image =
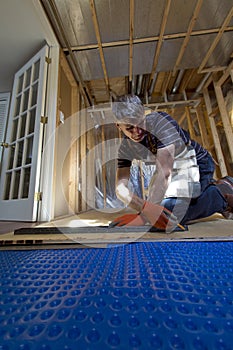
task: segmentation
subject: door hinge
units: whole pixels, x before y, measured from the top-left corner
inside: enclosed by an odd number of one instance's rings
[[[42,192],[36,192],[34,196],[35,201],[41,201],[42,199]]]
[[[41,118],[40,122],[43,124],[47,124],[48,120],[48,117],[44,116],[41,116]]]
[[[9,144],[5,142],[1,142],[0,145],[1,147],[8,148],[9,146]]]
[[[45,59],[46,63],[49,64],[51,63],[51,58],[50,58],[46,56]]]

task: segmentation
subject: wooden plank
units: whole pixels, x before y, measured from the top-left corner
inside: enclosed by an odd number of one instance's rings
[[[146,196],[147,194],[145,188],[145,184],[143,171],[142,162],[143,161],[139,160],[139,166],[140,178],[141,182],[142,196],[144,200],[146,200]]]
[[[79,170],[80,158],[80,146],[79,137],[76,142],[76,152],[77,160],[76,171],[76,175],[75,200],[75,212],[78,213],[81,211],[81,205],[80,207],[81,200],[81,196],[78,188],[80,181],[80,174]],[[77,124],[77,130],[76,128],[77,136],[81,135],[80,134],[80,125],[79,120],[80,116],[81,104],[81,95],[79,87],[78,86],[76,93],[74,92],[74,101],[76,101],[77,105],[77,112],[76,116]]]
[[[229,114],[229,117],[232,128],[233,128],[233,90],[229,90],[225,98],[226,107]]]
[[[105,127],[104,123],[101,127],[101,131],[102,145],[102,175],[103,189],[104,207],[105,209],[106,207],[106,198],[107,200],[106,194],[107,196],[106,189],[106,168],[105,153],[105,149],[106,145],[105,140]]]
[[[116,41],[106,42],[107,43],[102,42],[102,48],[114,47],[121,46],[125,46],[129,45],[129,40],[118,40],[120,41]],[[219,28],[209,28],[211,29],[198,30],[194,31],[189,35],[193,36],[206,35],[211,34],[215,34],[219,32]],[[79,45],[71,46],[72,51],[84,51],[89,50],[98,49],[98,44],[89,44],[85,45]],[[147,37],[137,38],[133,39],[133,44],[138,44],[143,43],[154,42],[159,40],[160,36],[149,36],[151,37]],[[177,33],[167,34],[163,35],[163,40],[174,39],[185,38],[186,34],[186,32],[181,32],[183,33]],[[229,26],[225,28],[224,32],[229,32],[233,31],[233,26]],[[68,50],[65,46],[63,49],[64,52],[68,52]]]
[[[213,75],[212,73],[204,84],[202,88],[202,92],[206,87],[208,90],[209,85],[213,82]]]
[[[58,140],[57,133],[55,137],[54,157],[54,167],[53,176],[54,180],[52,185],[53,187],[53,199],[52,212],[51,216],[53,219],[56,215],[55,205],[56,201],[57,188],[56,183],[56,179],[58,175],[58,164],[57,166],[58,160],[57,162],[58,156]],[[61,67],[59,63],[58,72],[58,85],[57,94],[56,113],[56,130],[58,130],[59,124],[59,111],[61,103],[60,92],[61,94]]]
[[[53,249],[71,247],[85,249],[88,244],[97,244],[93,247],[103,247],[104,242],[111,243],[127,243],[139,241],[164,241],[169,240],[171,241],[178,240],[182,241],[187,240],[189,243],[191,239],[202,241],[211,241],[215,240],[220,241],[224,239],[228,240],[232,240],[232,221],[228,220],[222,220],[221,214],[217,214],[188,226],[188,231],[175,232],[168,234],[157,232],[150,232],[150,226],[125,228],[127,227],[109,229],[109,223],[119,216],[119,212],[110,213],[103,211],[104,212],[90,210],[90,211],[74,216],[53,221],[52,222],[34,227],[35,231],[31,234],[24,225],[17,226],[7,233],[1,235],[1,245],[0,249],[4,250],[15,249],[23,249],[22,245],[28,245],[24,249],[33,249],[33,243],[35,249],[46,249],[50,247]],[[70,227],[71,221],[76,222],[76,227]],[[129,209],[121,213],[122,216],[125,213],[129,213]],[[87,223],[89,227],[85,227],[83,223]],[[41,244],[46,244],[46,246],[41,246]],[[49,233],[49,228],[52,231]],[[29,239],[31,241],[29,246]]]
[[[202,69],[201,73],[211,73],[218,72],[226,70],[227,67],[225,66],[213,66],[215,67],[211,67],[203,69]]]
[[[233,61],[232,61],[227,68],[221,77],[216,83],[217,86],[221,86],[229,76],[231,72],[233,69]]]
[[[86,158],[87,163],[86,180],[86,198],[87,204],[89,208],[94,209],[95,207],[95,155],[95,145],[93,132],[95,132],[92,127],[91,130],[88,126],[87,137],[87,144],[86,144],[88,152]],[[90,118],[90,113],[88,113],[86,118]]]
[[[195,112],[197,116],[197,119],[201,136],[202,146],[208,150],[209,150],[210,146],[209,143],[209,139],[207,131],[206,124],[201,111],[200,107],[196,108],[195,107]]]
[[[60,52],[60,64],[63,71],[71,87],[71,115],[69,120],[70,122],[70,134],[71,140],[75,140],[77,133],[77,112],[79,109],[79,96],[78,98],[79,91],[78,87],[77,82],[63,52]],[[77,142],[74,142],[70,147],[70,162],[69,173],[68,192],[68,196],[70,213],[76,213],[76,196],[78,192],[77,189]]]
[[[209,120],[213,140],[217,157],[218,163],[220,170],[222,178],[223,177],[227,175],[227,170],[224,157],[222,150],[221,145],[214,118],[210,117],[211,113],[212,115],[212,107],[210,98],[209,93],[207,88],[204,88],[203,90],[203,94],[205,102],[207,113]]]
[[[76,196],[78,192],[77,189],[77,174],[78,170],[77,155],[77,143],[76,139],[77,135],[77,125],[78,123],[77,114],[79,106],[78,103],[78,90],[77,83],[71,87],[71,112],[72,114],[70,118],[70,123],[71,131],[70,129],[71,139],[73,142],[70,147],[70,154],[69,185],[69,206],[70,210],[72,213],[76,213]]]
[[[186,113],[184,112],[180,118],[178,120],[178,125],[179,123],[180,127],[186,118]]]
[[[225,134],[229,148],[229,150],[231,157],[232,162],[233,160],[233,133],[230,121],[229,115],[227,110],[226,105],[222,91],[221,87],[214,83],[214,87],[218,104],[225,133]]]
[[[188,106],[186,106],[185,109],[187,119],[188,125],[188,130],[190,134],[191,139],[195,139],[196,138],[195,136],[195,132],[193,126],[191,117],[190,110]]]
[[[199,73],[201,73],[208,60],[213,52],[215,48],[219,42],[225,30],[232,18],[233,14],[233,5],[232,7],[224,21],[219,31],[211,45],[207,53],[199,67],[198,72]]]
[[[134,0],[130,0],[130,21],[129,19],[130,26],[129,31],[130,35],[129,44],[129,79],[130,83],[132,81],[133,69],[133,42],[134,24]]]
[[[69,205],[70,199],[70,193],[69,189],[70,181],[70,168],[71,154],[70,150],[71,142],[70,143],[72,130],[70,125],[71,119],[70,117],[71,113],[71,86],[66,74],[65,66],[59,62],[59,69],[58,92],[57,112],[56,127],[57,125],[56,134],[55,168],[54,179],[54,191],[55,195],[54,210],[54,216],[57,217],[57,216],[71,214]],[[60,120],[60,113],[63,113],[64,117],[64,126]],[[63,142],[63,147],[61,147],[61,138]]]
[[[180,100],[176,101],[162,102],[153,103],[143,104],[147,107],[154,107],[158,108],[159,107],[166,106],[168,108],[172,108],[176,106],[183,105],[192,105],[200,103],[200,99],[195,99],[191,100]]]
[[[76,79],[75,79],[72,71],[63,52],[60,49],[60,65],[62,68],[71,86],[76,87],[77,87],[77,83]]]
[[[149,87],[149,89],[154,77],[154,75],[155,75],[158,62],[161,49],[164,38],[163,37],[164,34],[167,21],[171,3],[171,0],[166,0],[165,8],[164,12],[161,26],[160,30],[160,34],[159,36],[157,45],[154,57],[151,74],[150,76]]]
[[[95,32],[98,44],[98,47],[101,61],[102,67],[104,73],[104,77],[107,91],[109,96],[110,96],[109,91],[109,80],[106,67],[105,61],[102,44],[101,39],[98,22],[96,11],[95,7],[94,0],[89,0],[90,2],[92,16]]]
[[[202,6],[203,0],[198,0],[190,22],[188,27],[186,35],[184,39],[179,53],[173,70],[173,76],[174,76],[183,57],[185,51],[187,47],[188,43],[190,39],[191,33],[193,29],[197,19],[199,13]]]
[[[86,182],[87,174],[87,166],[86,161],[83,160],[86,158],[86,146],[87,142],[86,125],[86,109],[82,108],[80,112],[80,121],[79,119],[80,127],[80,133],[81,137],[79,138],[80,158],[80,189],[82,196],[80,196],[81,198],[80,208],[82,212],[83,211],[87,210],[86,195],[87,197],[87,180]],[[85,107],[83,105],[83,100],[82,102],[82,107]]]

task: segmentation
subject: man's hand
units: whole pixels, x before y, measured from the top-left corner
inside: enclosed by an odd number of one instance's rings
[[[109,227],[113,227],[118,226],[116,227],[127,226],[144,226],[145,222],[142,217],[138,214],[126,214],[117,218],[112,222],[110,223]]]
[[[156,204],[154,204],[148,201],[145,201],[141,212],[140,211],[140,215],[144,217],[146,221],[152,225],[153,226],[159,229],[165,230],[166,228],[169,229],[176,226],[178,222],[177,223],[177,218],[173,215],[171,211],[170,211],[164,207]]]
[[[136,214],[127,214],[117,218],[110,224],[110,227],[129,226],[143,226],[147,223],[156,228],[162,230],[166,230],[170,231],[176,227],[178,223],[176,218],[169,210],[162,206],[145,201],[143,207],[140,213]]]

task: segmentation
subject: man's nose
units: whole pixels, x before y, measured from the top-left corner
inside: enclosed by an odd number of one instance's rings
[[[133,132],[135,134],[139,134],[140,132],[140,131],[139,127],[135,126],[134,125]]]

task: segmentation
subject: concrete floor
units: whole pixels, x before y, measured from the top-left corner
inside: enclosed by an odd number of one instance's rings
[[[205,219],[196,221],[188,226],[188,231],[168,233],[148,232],[149,227],[140,228],[140,231],[132,229],[128,230],[124,228],[123,233],[113,229],[101,232],[98,229],[98,233],[93,232],[93,226],[104,226],[108,227],[109,223],[115,218],[124,213],[123,211],[119,212],[101,212],[92,210],[81,214],[57,219],[48,223],[9,222],[0,221],[0,248],[5,249],[8,247],[22,246],[55,245],[80,244],[84,246],[88,246],[105,247],[109,244],[126,243],[138,241],[167,241],[208,240],[233,240],[233,221],[224,219],[220,214],[217,214]],[[13,231],[22,228],[30,228],[59,228],[59,233],[50,233],[49,231],[45,234],[40,233],[15,235]],[[79,228],[84,227],[86,232],[82,233]],[[67,227],[71,228],[71,233],[67,232]],[[87,232],[89,227],[91,227],[90,232]],[[66,228],[66,230],[62,231],[62,228]]]

